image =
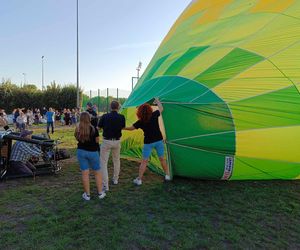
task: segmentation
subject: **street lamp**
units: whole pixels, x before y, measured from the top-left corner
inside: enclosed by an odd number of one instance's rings
[[[77,108],[80,108],[79,91],[79,32],[78,19],[79,21],[78,12],[79,12],[78,9],[79,1],[77,0],[77,97],[76,104]]]
[[[44,56],[41,57],[42,61],[42,91],[44,91]]]
[[[26,73],[22,73],[24,78],[24,87],[26,84]]]

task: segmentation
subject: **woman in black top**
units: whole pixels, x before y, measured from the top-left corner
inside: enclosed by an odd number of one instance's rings
[[[77,152],[77,156],[80,166],[82,173],[82,180],[83,184],[84,192],[82,196],[84,200],[90,200],[90,192],[89,173],[89,169],[92,169],[94,171],[98,194],[99,199],[103,199],[106,195],[105,192],[102,192],[102,174],[100,170],[101,168],[99,158],[99,134],[98,130],[91,125],[90,116],[87,112],[83,112],[80,116],[80,121],[76,128],[75,132],[75,136],[78,142]]]
[[[144,135],[143,158],[140,165],[139,171],[139,175],[133,182],[137,185],[141,185],[143,176],[145,171],[153,148],[155,148],[159,158],[160,162],[165,173],[165,180],[170,180],[169,170],[164,156],[164,147],[163,138],[159,126],[158,118],[163,111],[162,105],[156,97],[155,102],[157,105],[159,110],[153,112],[152,107],[146,103],[138,107],[137,113],[138,121],[134,123],[131,127],[126,127],[125,130],[129,130],[142,129],[144,133]]]

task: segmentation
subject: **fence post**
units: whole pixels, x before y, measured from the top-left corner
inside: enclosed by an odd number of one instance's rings
[[[117,101],[119,101],[119,89],[117,87]]]
[[[107,114],[109,111],[109,88],[107,88]]]
[[[90,90],[90,101],[92,98],[92,90]]]
[[[98,114],[100,111],[100,89],[98,89],[98,100],[97,98],[98,102]]]

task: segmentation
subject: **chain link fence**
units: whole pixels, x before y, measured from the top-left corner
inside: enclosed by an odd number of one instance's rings
[[[102,89],[85,91],[83,92],[83,96],[82,107],[85,108],[88,102],[92,103],[95,108],[100,113],[110,112],[109,111],[109,107],[111,100],[115,100],[119,101],[121,105],[124,103],[129,96],[131,92],[131,91],[119,89],[111,88],[105,88],[107,89]]]

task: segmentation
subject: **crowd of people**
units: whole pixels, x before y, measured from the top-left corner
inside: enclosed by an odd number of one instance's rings
[[[94,172],[99,199],[103,199],[109,190],[109,180],[107,167],[110,154],[111,152],[114,170],[111,183],[118,186],[121,166],[120,161],[120,155],[122,130],[126,130],[130,131],[138,129],[142,129],[144,133],[144,143],[142,151],[142,157],[139,169],[138,177],[133,180],[134,185],[142,185],[143,178],[150,157],[153,149],[156,151],[165,174],[164,180],[170,180],[170,176],[169,171],[165,157],[163,137],[159,127],[159,117],[163,111],[163,107],[159,100],[155,99],[158,110],[154,111],[150,105],[146,103],[138,107],[137,112],[137,121],[133,124],[126,127],[125,117],[119,113],[120,105],[118,101],[112,101],[110,105],[111,111],[103,115],[99,119],[95,108],[90,102],[87,105],[86,111],[82,112],[78,109],[64,109],[61,111],[43,108],[41,112],[39,109],[30,110],[18,109],[14,110],[14,121],[16,128],[20,130],[20,137],[31,138],[32,131],[26,129],[42,117],[47,121],[47,133],[54,133],[55,123],[68,126],[76,124],[74,135],[77,141],[77,157],[82,175],[82,180],[84,192],[81,197],[87,201],[91,199],[90,192],[90,170]],[[28,173],[33,170],[32,164],[29,164],[29,157],[41,154],[40,149],[28,146],[26,142],[16,142],[13,147],[10,161],[12,166],[18,169],[21,168]],[[0,109],[0,125],[6,129],[8,125],[4,109]],[[102,143],[100,147],[99,143],[100,139],[99,130],[102,130]]]
[[[47,123],[47,134],[50,134],[50,129],[53,135],[55,124],[66,125],[70,126],[77,123],[80,113],[79,109],[72,109],[72,111],[69,109],[64,109],[61,111],[52,109],[51,106],[48,110],[44,107],[41,111],[38,108],[34,109],[16,108],[18,109],[13,110],[12,114],[7,115],[4,109],[0,109],[0,129],[2,128],[7,131],[13,129],[18,132],[21,138],[31,139],[31,136],[33,132],[29,130],[33,124]],[[20,175],[25,176],[30,175],[34,175],[36,170],[32,162],[34,158],[38,158],[42,156],[42,152],[40,148],[33,144],[20,140],[13,144],[9,159],[10,165],[8,172],[11,175]],[[8,126],[13,125],[13,128]]]
[[[80,109],[76,108],[70,109],[65,108],[61,110],[56,110],[52,108],[47,109],[45,107],[42,109],[36,108],[32,109],[18,108],[14,109],[11,115],[13,124],[15,129],[20,132],[23,130],[28,129],[33,125],[35,125],[47,123],[47,133],[49,133],[49,127],[51,127],[51,132],[54,133],[54,126],[70,126],[74,125],[78,122],[80,114]],[[0,109],[0,125],[3,127],[4,122],[8,127],[9,122],[9,118],[4,109]]]

